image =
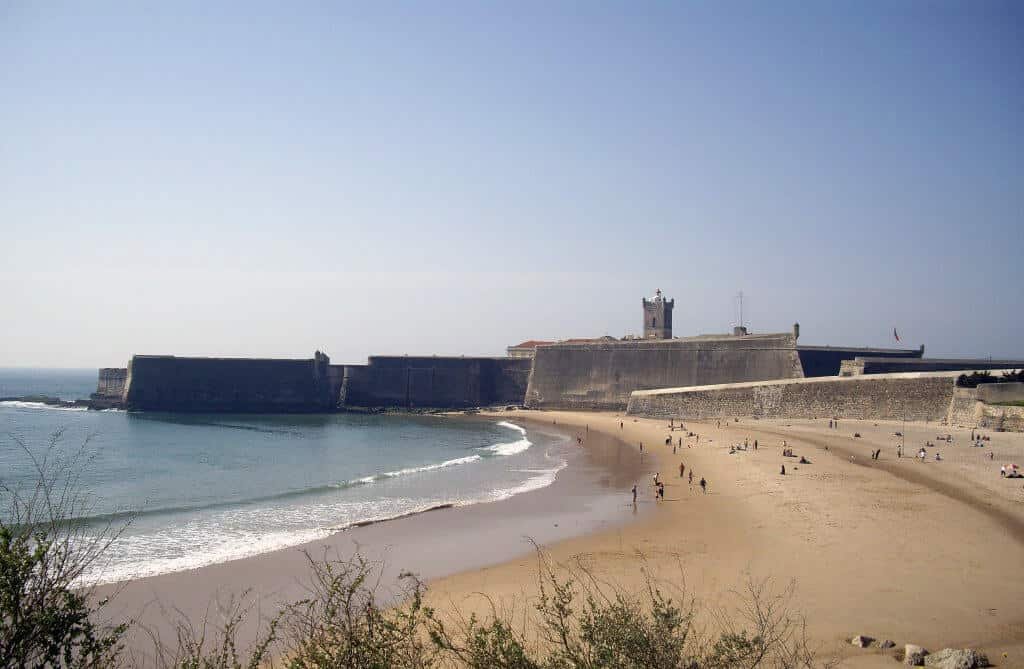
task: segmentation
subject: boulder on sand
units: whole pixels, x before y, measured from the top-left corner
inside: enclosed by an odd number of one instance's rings
[[[857,635],[851,639],[851,645],[862,648],[866,648],[870,647],[875,638],[864,635]]]
[[[947,648],[927,656],[924,663],[925,667],[935,667],[939,669],[976,669],[990,666],[986,655],[972,649],[955,649]]]
[[[885,640],[876,641],[875,646],[881,649],[887,649],[895,647],[895,642],[886,638]]]
[[[922,647],[914,644],[906,644],[904,648],[904,654],[903,661],[905,665],[912,666],[923,666],[925,657],[928,655],[928,651]]]

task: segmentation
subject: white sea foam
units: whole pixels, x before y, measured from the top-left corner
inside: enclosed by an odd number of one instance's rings
[[[44,409],[64,411],[87,411],[88,407],[80,406],[69,407],[52,405],[41,402],[14,400],[0,401],[0,406],[5,406],[14,408],[37,409]]]
[[[528,449],[534,444],[526,438],[526,430],[520,426],[505,421],[501,421],[496,425],[517,431],[524,437],[514,442],[504,443],[500,443],[484,448],[501,456],[508,456],[518,454]]]
[[[510,498],[516,495],[541,489],[550,485],[555,482],[558,473],[567,466],[567,462],[563,461],[558,466],[545,470],[541,470],[534,476],[517,486],[509,488],[495,490],[490,493],[491,497],[490,501],[498,501]]]
[[[80,585],[109,583],[194,569],[291,547],[324,538],[333,532],[327,528],[315,528],[310,530],[260,533],[251,532],[239,533],[235,536],[221,537],[219,541],[206,543],[202,550],[185,552],[174,557],[149,558],[123,561],[102,565],[102,575],[80,579]],[[137,546],[140,551],[163,542],[156,537],[150,537],[150,546]]]
[[[445,461],[441,463],[403,469],[381,474],[376,478],[393,478],[405,475],[430,471],[476,462],[481,459],[479,455],[472,455]]]
[[[518,425],[506,421],[502,421],[496,424],[499,426],[512,429],[517,431],[526,436],[526,429]]]

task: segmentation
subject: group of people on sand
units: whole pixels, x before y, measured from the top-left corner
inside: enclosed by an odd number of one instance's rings
[[[664,500],[665,492],[665,485],[660,476],[660,472],[655,472],[652,476],[652,485],[654,489],[655,499],[659,501]],[[634,505],[637,503],[638,491],[637,485],[635,484],[631,487],[632,501]],[[698,484],[705,495],[707,491],[708,484],[705,478],[701,477]],[[679,475],[682,479],[687,472],[685,464],[681,462],[679,466]],[[688,484],[692,487],[694,476],[692,469],[688,473]]]

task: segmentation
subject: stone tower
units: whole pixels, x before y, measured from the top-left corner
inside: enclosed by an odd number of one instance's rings
[[[672,312],[674,305],[674,299],[668,300],[664,298],[660,289],[658,289],[653,299],[642,298],[644,323],[643,335],[645,339],[672,339]]]

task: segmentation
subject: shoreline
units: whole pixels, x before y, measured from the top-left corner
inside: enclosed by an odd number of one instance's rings
[[[97,585],[94,596],[112,598],[104,614],[109,621],[130,617],[141,623],[127,643],[129,649],[144,656],[152,649],[151,635],[173,641],[173,623],[183,616],[194,624],[235,597],[243,597],[245,605],[259,613],[241,628],[239,639],[243,644],[255,639],[256,623],[274,613],[284,603],[306,596],[305,581],[311,574],[305,552],[314,557],[346,558],[357,552],[372,562],[381,564],[385,595],[392,596],[401,572],[410,571],[427,581],[458,573],[484,568],[532,554],[534,541],[544,545],[633,521],[633,516],[620,502],[625,479],[639,479],[642,464],[618,440],[594,435],[586,449],[577,449],[572,429],[524,420],[525,415],[480,416],[482,420],[512,420],[523,422],[528,431],[571,441],[568,460],[550,485],[502,499],[463,506],[444,504],[392,518],[355,523],[316,541],[192,569]]]
[[[793,610],[806,618],[808,635],[824,656],[838,657],[845,668],[893,667],[890,651],[852,648],[848,639],[858,634],[922,645],[933,651],[946,647],[980,647],[999,666],[1024,665],[1024,581],[1017,573],[1024,560],[1024,543],[999,516],[1015,526],[1024,519],[1024,492],[1018,482],[993,478],[988,452],[1001,459],[1024,460],[1024,434],[994,433],[985,450],[965,446],[969,430],[926,423],[893,424],[882,421],[844,421],[841,430],[826,430],[827,420],[767,420],[717,425],[686,421],[686,430],[669,432],[667,421],[595,412],[520,411],[485,414],[480,418],[521,421],[529,429],[588,435],[578,456],[550,486],[494,504],[480,504],[343,531],[307,547],[368,552],[371,560],[385,560],[384,581],[390,583],[400,568],[412,567],[427,583],[426,603],[441,611],[454,605],[465,615],[487,615],[491,605],[525,605],[537,596],[535,548],[522,538],[526,527],[554,564],[585,564],[599,578],[631,592],[643,586],[643,572],[680,583],[709,611],[733,607],[745,578],[768,579],[778,589],[794,583]],[[117,602],[131,589],[134,604],[156,608],[169,590],[189,601],[194,614],[216,594],[257,587],[250,601],[281,604],[301,588],[308,566],[299,550],[290,549],[186,572],[127,583]],[[940,433],[954,433],[955,444],[941,446],[943,462],[916,463],[912,458],[896,459],[892,433],[902,427],[908,450]],[[577,475],[605,490],[587,522],[580,522]],[[661,471],[667,498],[655,502],[648,473]],[[616,461],[590,462],[602,444],[615,444]],[[692,485],[677,476],[680,460],[696,475]],[[628,502],[628,489],[635,480],[641,493],[636,508]],[[761,448],[730,452],[730,444],[759,441]],[[782,440],[809,463],[781,456]],[[695,485],[702,475],[711,483],[706,496]],[[670,435],[678,448],[675,456],[664,440]],[[870,460],[869,451],[884,450],[880,460]]]

